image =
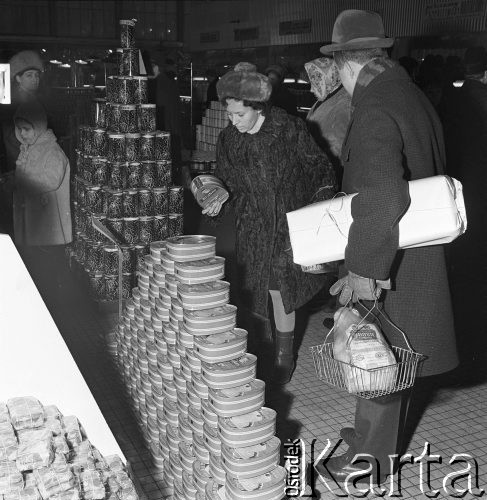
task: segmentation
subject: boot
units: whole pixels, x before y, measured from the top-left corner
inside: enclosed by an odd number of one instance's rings
[[[273,382],[278,385],[284,385],[290,381],[296,365],[294,357],[294,331],[288,332],[281,332],[276,329],[275,336],[275,360]]]

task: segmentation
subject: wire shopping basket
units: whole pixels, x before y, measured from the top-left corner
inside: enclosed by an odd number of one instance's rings
[[[369,369],[362,368],[335,358],[333,350],[333,342],[329,342],[328,339],[334,328],[329,331],[323,344],[311,347],[311,352],[317,376],[321,380],[327,384],[344,390],[356,396],[368,399],[375,398],[410,388],[414,383],[419,363],[427,357],[415,352],[412,348],[404,332],[391,322],[384,312],[377,308],[380,314],[403,335],[407,349],[391,346],[392,351],[396,360],[395,364]],[[376,306],[374,306],[361,321],[363,322]],[[361,326],[359,322],[357,329]]]

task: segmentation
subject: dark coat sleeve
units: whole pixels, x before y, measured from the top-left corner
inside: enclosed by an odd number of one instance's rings
[[[333,167],[328,157],[318,146],[309,132],[304,121],[300,119],[296,119],[296,136],[289,141],[289,147],[294,151],[297,156],[297,164],[301,166],[304,175],[308,182],[309,192],[314,193],[314,198],[308,202],[329,199],[336,193],[337,183]]]
[[[370,108],[355,118],[354,129],[361,132],[349,141],[343,155],[345,170],[347,162],[354,158],[354,164],[360,170],[357,174],[357,194],[352,201],[352,212],[353,222],[350,229],[345,256],[345,265],[348,270],[365,277],[377,279],[388,279],[392,263],[398,250],[399,234],[398,224],[408,207],[410,202],[408,184],[404,177],[403,152],[402,137],[396,122],[385,110]]]

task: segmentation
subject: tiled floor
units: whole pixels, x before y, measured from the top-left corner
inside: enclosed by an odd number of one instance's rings
[[[116,313],[102,312],[89,301],[81,288],[68,280],[60,293],[50,300],[52,314],[63,336],[131,466],[145,496],[150,499],[164,498],[162,475],[152,464],[114,368],[106,351],[104,337],[112,330],[117,318]],[[422,395],[432,400],[420,419],[408,451],[416,457],[422,454],[426,441],[431,444],[431,453],[441,455],[443,464],[431,464],[431,486],[440,490],[437,498],[453,498],[442,490],[442,480],[448,472],[465,468],[465,462],[451,467],[448,462],[456,454],[469,454],[471,465],[479,465],[471,470],[473,477],[477,472],[479,485],[487,490],[487,381],[485,355],[475,362],[466,363],[466,367],[441,381],[441,387],[434,392],[430,384]],[[268,386],[266,404],[278,411],[277,435],[282,440],[302,438],[306,446],[307,460],[311,457],[311,441],[316,440],[316,455],[329,438],[335,444],[341,428],[353,422],[354,398],[325,385],[316,378],[309,347],[323,342],[324,332],[322,325],[324,314],[319,312],[310,316],[300,348],[297,367],[292,381],[282,391]],[[387,491],[384,495],[407,499],[428,498],[432,493],[422,492],[418,464],[404,466],[402,477],[402,489],[400,494]],[[314,498],[331,499],[345,496],[338,490],[330,491],[325,484],[318,480]],[[457,489],[467,487],[466,478],[457,481]],[[478,498],[474,490],[462,498]],[[308,487],[305,494],[310,495],[312,490]],[[472,488],[476,486],[474,476]],[[370,494],[367,498],[377,498]]]

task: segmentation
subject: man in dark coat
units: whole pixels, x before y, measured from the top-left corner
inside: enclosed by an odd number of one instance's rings
[[[443,373],[457,366],[457,359],[450,294],[443,247],[437,246],[398,250],[399,233],[398,224],[410,204],[408,181],[442,174],[445,162],[444,144],[441,124],[430,102],[411,80],[404,69],[388,58],[385,49],[395,41],[385,37],[382,20],[378,14],[369,11],[349,10],[339,14],[334,26],[332,44],[321,48],[321,53],[334,55],[343,85],[352,97],[352,117],[342,150],[344,173],[342,191],[359,194],[352,201],[353,222],[350,229],[341,279],[332,287],[331,292],[340,295],[341,302],[364,300],[370,308],[383,289],[383,309],[393,323],[405,333],[414,349],[428,357],[421,367],[421,377]],[[407,406],[408,394],[399,392],[373,399],[357,398],[355,428],[343,428],[341,434],[350,447],[345,454],[328,460],[319,472],[344,483],[351,473],[363,470],[354,460],[356,453],[368,454],[375,458],[372,468],[376,482],[380,483],[390,471],[389,456],[399,452],[403,424],[401,416]],[[405,347],[399,332],[382,320],[382,330],[391,344]]]

